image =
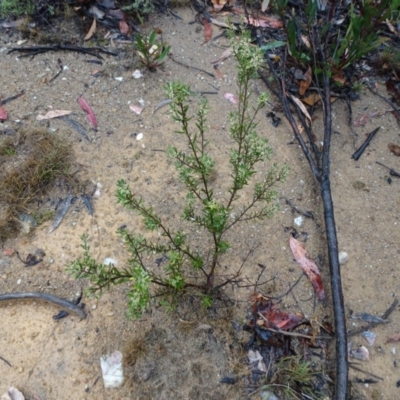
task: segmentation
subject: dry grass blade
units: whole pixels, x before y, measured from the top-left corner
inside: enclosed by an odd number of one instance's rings
[[[18,230],[18,213],[29,211],[32,201],[45,192],[51,182],[61,176],[68,176],[71,156],[69,147],[57,137],[40,130],[22,132],[19,136],[19,140],[16,145],[10,137],[0,143],[0,210],[0,240],[4,240]]]

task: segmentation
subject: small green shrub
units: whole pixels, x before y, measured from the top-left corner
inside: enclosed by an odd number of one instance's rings
[[[311,400],[315,400],[323,398],[316,391],[314,386],[317,373],[313,369],[310,362],[307,362],[296,356],[297,357],[287,357],[280,360],[276,366],[276,371],[271,380],[271,384],[266,385],[266,387],[276,388],[278,392],[282,395],[284,399],[291,400],[300,400],[306,398]]]
[[[144,17],[152,13],[155,9],[154,4],[150,1],[152,0],[132,0],[134,1],[129,1],[130,4],[125,5],[121,8],[126,12],[135,14],[138,18],[140,20]]]
[[[164,43],[158,42],[156,40],[157,31],[152,31],[150,35],[140,34],[139,33],[135,34],[135,40],[134,47],[137,51],[140,58],[141,63],[149,69],[149,70],[154,71],[163,64],[167,55],[170,51],[170,47]]]
[[[343,8],[343,19],[337,24],[335,13],[325,11],[323,18],[318,10],[318,2],[313,0],[306,0],[303,7],[299,8],[298,12],[287,18],[288,0],[273,0],[272,4],[284,23],[284,27],[286,31],[288,46],[292,57],[301,64],[314,65],[313,72],[319,76],[323,70],[327,70],[332,75],[338,75],[345,69],[349,67],[379,47],[389,39],[379,34],[380,27],[388,20],[396,21],[399,17],[400,0],[366,0],[358,2],[349,2],[347,8]],[[317,62],[319,57],[316,53],[315,46],[322,43],[326,51],[326,60],[323,60],[322,64]],[[335,10],[328,5],[326,10]],[[314,42],[318,36],[318,44]],[[311,41],[311,45],[305,44]],[[314,32],[319,32],[317,36]]]
[[[16,17],[24,15],[31,15],[34,11],[34,6],[31,0],[0,0],[0,17]]]
[[[272,153],[268,140],[257,135],[255,117],[269,99],[267,94],[260,95],[255,110],[250,106],[251,80],[263,62],[262,51],[251,46],[249,37],[245,36],[238,40],[232,39],[233,52],[237,58],[238,109],[230,115],[230,136],[234,144],[230,150],[229,160],[231,171],[231,179],[225,196],[216,198],[214,191],[216,186],[215,175],[216,164],[209,152],[209,143],[207,139],[206,120],[208,105],[206,99],[200,99],[196,116],[190,115],[188,102],[192,92],[187,85],[180,83],[171,83],[166,86],[167,95],[172,99],[171,108],[172,117],[179,127],[177,134],[183,136],[187,145],[184,151],[172,146],[167,150],[187,190],[186,201],[182,208],[183,224],[193,224],[204,232],[209,239],[209,248],[203,253],[183,230],[171,228],[143,199],[134,195],[125,181],[121,179],[117,185],[117,201],[142,217],[147,231],[158,231],[158,236],[154,241],[139,234],[133,234],[124,229],[118,231],[126,244],[130,257],[128,266],[122,269],[99,264],[91,257],[86,236],[83,237],[84,257],[71,263],[69,269],[76,278],[88,278],[91,283],[90,292],[94,294],[113,285],[128,282],[131,286],[128,296],[129,314],[133,316],[141,315],[149,303],[151,296],[150,285],[154,284],[170,293],[180,293],[192,287],[203,294],[203,306],[210,307],[213,294],[230,279],[221,280],[216,274],[221,259],[231,246],[226,239],[227,232],[233,230],[239,222],[262,220],[272,216],[277,208],[275,201],[277,194],[275,190],[277,183],[284,180],[288,172],[288,166],[272,165],[259,182],[254,183],[252,199],[246,204],[239,204],[240,193],[251,183],[257,171],[256,165],[269,159]],[[162,257],[167,260],[161,268],[153,269],[146,264],[147,255]]]

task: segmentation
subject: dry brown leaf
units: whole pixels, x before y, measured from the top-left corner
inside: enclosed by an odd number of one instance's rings
[[[121,34],[125,35],[129,33],[130,29],[129,25],[123,20],[120,20],[119,23],[119,29]]]
[[[221,56],[217,59],[210,62],[210,63],[215,64],[216,64],[223,61],[232,55],[232,49],[231,47],[227,49],[221,54]]]
[[[254,19],[250,17],[250,20],[257,21],[265,21],[266,24],[262,23],[260,24],[262,25],[254,25],[256,26],[267,27],[275,29],[279,29],[283,27],[283,22],[275,18],[259,14],[256,19]],[[245,14],[244,10],[233,7],[230,11],[236,14]],[[250,23],[245,17],[245,21],[253,25],[251,21]]]
[[[90,39],[92,37],[96,30],[96,19],[93,19],[93,22],[87,34],[84,39],[86,41]]]
[[[224,77],[222,73],[217,66],[218,65],[214,65],[214,69],[215,73],[216,74],[218,78],[223,79],[224,79]]]
[[[310,122],[312,121],[311,117],[308,112],[306,108],[302,102],[301,101],[301,100],[292,95],[291,96],[291,97],[293,100],[299,107],[303,113],[309,120]]]
[[[2,121],[6,120],[8,115],[7,116],[7,111],[2,107],[0,105],[0,121]]]
[[[400,333],[399,333],[392,335],[388,337],[385,343],[389,343],[398,342],[400,341]]]
[[[389,29],[393,34],[397,35],[396,29],[394,27],[388,19],[385,20],[387,21],[385,21]]]
[[[318,267],[308,254],[302,243],[290,236],[290,247],[293,254],[297,262],[310,280],[314,289],[319,300],[325,300],[325,294],[323,285],[320,273]]]
[[[304,77],[305,79],[300,81],[300,84],[299,93],[302,97],[303,96],[310,85],[312,81],[312,72],[311,67],[308,67],[307,71],[304,73]]]
[[[212,0],[212,2],[214,10],[218,12],[221,11],[227,2],[226,0]]]
[[[254,18],[250,17],[246,18],[246,16],[244,19],[247,23],[256,27],[264,27],[268,28],[277,29],[281,28],[283,25],[282,21],[277,20],[270,17],[267,21],[265,18]]]
[[[236,30],[239,29],[235,26],[233,26],[233,27],[224,22],[219,21],[213,18],[210,18],[210,22],[220,27]]]
[[[315,93],[301,99],[301,101],[309,106],[313,106],[322,99],[321,98],[317,93],[316,95]],[[332,97],[331,100],[332,102]]]
[[[342,76],[339,76],[337,75],[333,77],[333,79],[334,81],[342,84],[343,85],[345,84],[346,80],[347,79]]]
[[[388,143],[388,148],[394,155],[399,156],[400,156],[400,146],[396,145],[397,144],[390,143],[389,145]]]
[[[64,116],[72,113],[72,111],[66,110],[52,110],[43,115],[39,114],[36,118],[38,120],[46,120]]]
[[[261,11],[264,12],[265,12],[269,5],[270,1],[271,0],[263,0],[261,7]]]
[[[301,35],[301,38],[303,42],[306,46],[306,47],[311,48],[311,45],[308,37],[304,35]]]
[[[203,43],[207,43],[212,37],[212,28],[211,24],[206,20],[208,19],[203,18],[202,22],[204,29],[204,36],[205,42]]]
[[[385,112],[367,112],[367,113],[360,115],[354,120],[353,125],[355,127],[357,127],[364,126],[371,118],[385,114]]]

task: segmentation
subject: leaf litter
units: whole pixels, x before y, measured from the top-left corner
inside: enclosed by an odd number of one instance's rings
[[[87,113],[87,117],[89,121],[96,130],[97,128],[97,121],[96,117],[92,108],[89,104],[84,97],[80,96],[77,100],[82,109],[83,110]]]
[[[68,212],[70,207],[71,206],[73,197],[71,193],[69,193],[66,198],[62,201],[58,208],[58,210],[54,221],[48,232],[49,233],[53,232],[60,224],[63,219]]]
[[[301,268],[310,280],[317,296],[320,301],[325,300],[325,293],[319,269],[315,262],[311,258],[304,247],[302,243],[290,236],[290,247],[293,254],[297,262]]]

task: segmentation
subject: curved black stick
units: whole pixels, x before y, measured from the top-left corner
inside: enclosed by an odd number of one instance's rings
[[[336,226],[334,216],[334,209],[331,190],[330,179],[330,150],[332,131],[332,117],[330,87],[330,81],[326,70],[323,74],[324,98],[324,144],[322,158],[322,171],[320,183],[321,196],[323,201],[324,213],[330,272],[330,277],[334,314],[336,342],[336,373],[335,400],[346,400],[347,396],[348,380],[348,354],[347,343],[346,324],[343,293],[342,288],[338,246]],[[322,62],[325,62],[325,54],[320,50]]]
[[[49,294],[38,292],[17,292],[13,293],[4,294],[0,295],[0,301],[16,300],[21,299],[38,299],[53,303],[67,309],[76,314],[82,319],[86,318],[86,314],[83,309],[83,308],[69,301]]]
[[[370,132],[367,138],[357,151],[352,155],[352,158],[356,161],[359,159],[367,147],[370,143],[373,138],[380,128],[381,127],[379,127]]]
[[[324,138],[321,164],[318,163],[318,154],[312,153],[313,147],[306,144],[299,131],[293,115],[288,103],[284,79],[277,72],[268,55],[265,58],[278,86],[278,90],[279,98],[283,106],[285,115],[291,125],[296,137],[309,164],[312,172],[319,185],[324,209],[324,215],[330,272],[330,276],[335,324],[336,348],[336,367],[335,400],[346,400],[347,396],[348,380],[347,342],[345,316],[343,295],[341,282],[340,267],[338,256],[338,246],[333,204],[330,183],[330,149],[332,130],[330,89],[330,82],[326,70],[323,76],[323,84],[324,94],[323,98],[324,108]],[[319,46],[317,49],[320,57],[324,60],[324,55]]]

